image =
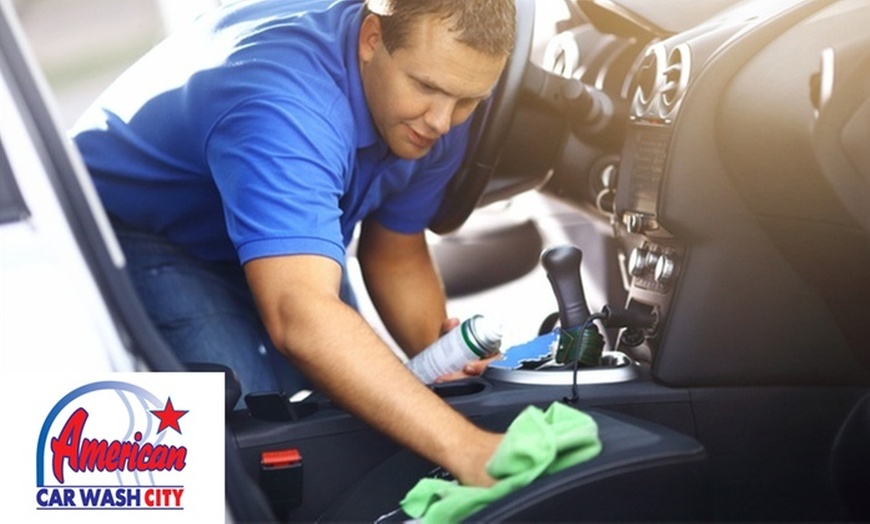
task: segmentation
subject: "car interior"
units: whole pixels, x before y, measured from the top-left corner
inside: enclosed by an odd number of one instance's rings
[[[451,303],[465,308],[497,300],[514,315],[517,338],[482,376],[429,386],[446,402],[483,427],[503,432],[523,408],[564,402],[593,417],[603,446],[600,456],[538,480],[468,517],[472,521],[691,520],[735,521],[870,521],[870,345],[864,337],[870,312],[870,8],[864,0],[517,0],[517,44],[492,98],[474,114],[472,145],[432,225],[433,249]],[[10,31],[3,11],[3,76],[12,76],[63,182],[73,227],[132,350],[154,371],[222,371],[227,375],[226,496],[234,521],[405,521],[399,502],[419,479],[448,474],[381,435],[316,391],[300,399],[279,391],[258,393],[245,410],[232,411],[240,394],[231,369],[176,362],[134,297],[123,270],[113,263],[88,205],[82,201],[73,162]],[[600,333],[600,346],[567,357],[554,349],[566,329]]]

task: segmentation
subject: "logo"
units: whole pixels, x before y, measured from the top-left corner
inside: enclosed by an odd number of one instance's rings
[[[3,417],[6,424],[0,432],[0,449],[5,450],[0,476],[3,482],[0,498],[4,522],[87,524],[153,522],[164,524],[196,522],[223,522],[228,515],[225,500],[225,447],[227,440],[225,424],[225,376],[219,372],[100,372],[59,373],[22,371],[14,373],[0,365],[4,380],[0,380],[0,393],[6,400]]]
[[[182,405],[176,406],[171,396],[160,396],[138,385],[127,382],[111,380],[92,383],[76,388],[58,401],[44,419],[37,442],[35,503],[38,510],[137,510],[176,511],[185,509],[185,475],[190,457],[195,452],[185,440],[183,427],[188,420],[195,423],[195,417]]]

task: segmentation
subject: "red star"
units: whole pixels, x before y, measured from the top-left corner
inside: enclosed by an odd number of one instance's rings
[[[170,397],[169,396],[165,406],[162,410],[151,410],[151,413],[160,419],[159,427],[157,432],[159,433],[170,426],[180,434],[181,432],[178,420],[189,411],[185,410],[175,410]]]

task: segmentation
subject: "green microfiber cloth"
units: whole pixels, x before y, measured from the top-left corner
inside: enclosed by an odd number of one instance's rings
[[[602,448],[596,423],[590,416],[556,401],[545,412],[534,406],[527,406],[511,423],[501,443],[487,465],[487,472],[497,481],[493,486],[486,488],[462,485],[442,479],[423,478],[410,490],[402,501],[401,506],[405,513],[426,523],[448,523],[457,522],[494,501],[529,484],[541,475],[548,475],[597,456]]]

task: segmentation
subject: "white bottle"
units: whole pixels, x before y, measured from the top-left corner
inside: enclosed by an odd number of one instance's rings
[[[408,367],[423,383],[430,384],[443,375],[461,370],[467,363],[494,355],[499,351],[503,334],[501,325],[486,318],[481,315],[476,315],[464,321],[458,326],[444,335],[424,350],[408,361]]]

